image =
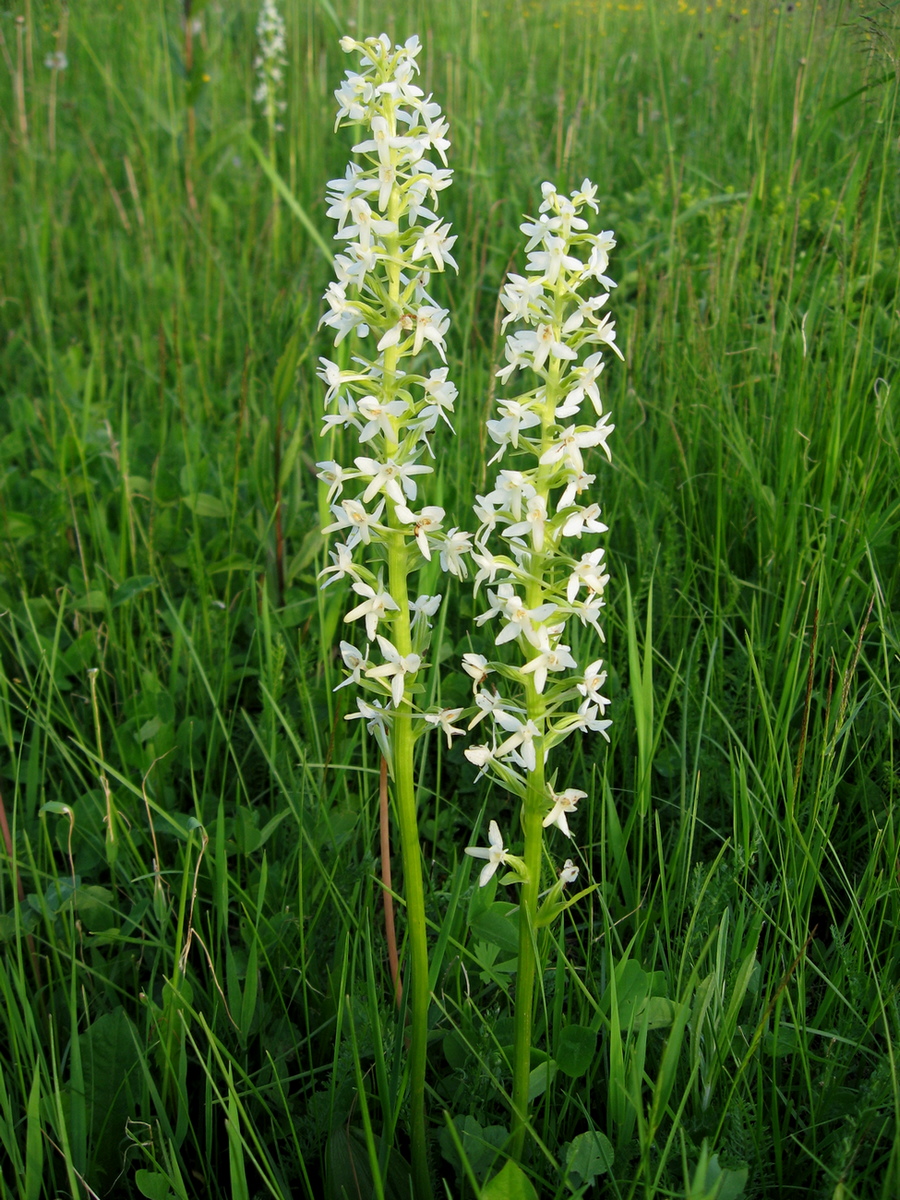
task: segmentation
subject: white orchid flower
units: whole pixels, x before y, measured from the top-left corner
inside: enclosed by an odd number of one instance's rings
[[[490,820],[488,838],[490,844],[488,848],[476,847],[465,847],[465,853],[475,858],[488,860],[479,875],[479,887],[484,887],[491,879],[499,867],[507,862],[509,857],[506,849],[503,844],[503,839],[496,821]]]

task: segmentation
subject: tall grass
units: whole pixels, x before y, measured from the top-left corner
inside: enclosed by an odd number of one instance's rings
[[[0,859],[0,1197],[409,1196],[402,1017],[395,1009],[377,885],[379,759],[350,723],[332,651],[346,599],[315,588],[323,556],[317,491],[319,299],[330,276],[322,199],[350,144],[331,132],[342,32],[421,35],[426,77],[451,121],[456,182],[443,207],[459,235],[460,286],[440,288],[453,312],[450,371],[460,389],[458,438],[439,460],[438,501],[461,522],[486,472],[479,438],[499,353],[498,289],[520,241],[516,223],[545,177],[566,189],[599,178],[604,225],[619,236],[616,315],[627,368],[608,373],[617,449],[603,505],[612,564],[606,656],[614,669],[612,746],[581,743],[563,785],[591,790],[579,846],[598,888],[544,945],[538,979],[529,1174],[538,1195],[895,1197],[900,1186],[900,890],[898,884],[900,413],[898,406],[897,14],[893,6],[646,3],[288,4],[289,103],[271,164],[265,123],[252,108],[255,5],[194,5],[190,71],[179,4],[60,5],[33,0],[2,15],[0,227],[0,791],[6,825]],[[422,755],[417,771],[433,964],[429,1086],[433,1171],[447,1196],[501,1197],[507,1128],[515,933],[506,905],[476,888],[461,850],[485,801],[457,744]],[[434,637],[443,704],[467,702],[458,654],[480,649],[471,596],[458,588]],[[279,255],[273,243],[273,186],[281,198]],[[61,72],[42,65],[59,48],[69,61]]]

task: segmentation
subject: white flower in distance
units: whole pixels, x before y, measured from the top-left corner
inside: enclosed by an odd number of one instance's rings
[[[480,779],[482,775],[486,773],[493,760],[493,749],[485,745],[477,745],[466,748],[464,752],[466,759],[479,768],[479,772],[475,780]]]
[[[545,828],[555,824],[565,836],[571,838],[571,832],[568,826],[566,818],[567,814],[576,811],[578,802],[587,797],[587,793],[578,789],[570,788],[558,794],[551,793],[553,806],[542,823]]]
[[[535,738],[541,736],[541,731],[532,719],[521,721],[512,714],[498,707],[494,709],[494,720],[510,734],[494,752],[495,758],[501,758],[516,751],[528,771],[534,771],[536,763]]]
[[[284,21],[275,4],[275,0],[263,0],[259,12],[256,30],[259,47],[259,52],[254,61],[254,67],[257,72],[258,83],[254,96],[254,101],[262,107],[273,131],[277,130],[275,123],[276,115],[286,110],[286,101],[280,97],[284,82],[284,71],[287,65]]]
[[[567,885],[573,883],[577,878],[579,871],[578,866],[574,864],[572,859],[567,859],[559,873],[559,879],[563,885]]]
[[[323,589],[332,583],[348,575],[355,579],[359,576],[353,560],[351,548],[343,543],[337,543],[334,548],[329,550],[329,554],[332,559],[332,565],[325,568],[320,572],[320,576],[331,575],[331,578],[326,579],[321,585]]]
[[[410,462],[398,462],[390,457],[383,463],[371,458],[360,456],[354,460],[359,472],[352,473],[371,480],[361,498],[363,503],[367,503],[379,492],[383,492],[398,505],[405,503],[404,497],[415,501],[417,494],[417,487],[413,476],[432,473],[434,469],[426,465],[416,465]],[[350,477],[348,472],[343,478]]]
[[[578,664],[571,654],[569,645],[551,644],[550,635],[545,626],[538,630],[538,654],[527,662],[521,669],[523,673],[534,673],[536,690],[539,694],[543,692],[549,672],[559,672],[571,668],[577,668]]]
[[[437,506],[427,506],[418,514],[414,513],[404,504],[398,504],[395,508],[395,514],[398,520],[405,524],[413,525],[415,539],[424,558],[430,562],[431,552],[427,535],[437,533],[442,527],[442,523],[445,513],[443,509]]]
[[[446,736],[448,749],[452,747],[452,737],[465,735],[465,730],[454,725],[453,722],[457,720],[464,710],[461,708],[443,709],[435,713],[425,713],[424,718],[428,723],[439,727]]]
[[[434,617],[439,609],[442,598],[440,594],[433,596],[423,595],[409,601],[410,621],[410,628],[413,632],[417,626],[424,624],[428,630],[432,627],[430,619]]]
[[[336,519],[333,523],[323,528],[323,533],[350,530],[346,545],[350,550],[361,542],[368,545],[372,538],[373,527],[377,527],[384,505],[384,500],[380,501],[373,512],[368,512],[360,501],[347,499],[342,501],[339,506],[332,506],[332,512]]]
[[[479,878],[479,886],[484,887],[491,879],[499,867],[507,862],[509,857],[506,849],[503,844],[503,839],[496,821],[490,820],[488,838],[490,844],[488,848],[476,847],[465,847],[465,853],[475,858],[488,860],[486,864],[481,870]]]
[[[570,604],[574,602],[580,587],[585,586],[590,593],[602,594],[610,578],[608,574],[603,573],[602,561],[604,554],[603,548],[599,548],[593,551],[585,553],[577,563],[567,582],[566,591],[567,599]]]
[[[392,643],[385,637],[378,635],[377,640],[380,649],[386,661],[379,666],[370,668],[366,671],[366,677],[389,680],[393,703],[396,708],[402,703],[405,686],[405,678],[407,674],[415,674],[419,669],[421,662],[419,655],[414,653],[402,655]]]
[[[512,538],[528,535],[531,537],[533,549],[536,553],[540,553],[544,548],[544,541],[545,527],[548,515],[547,510],[547,502],[544,496],[536,493],[529,498],[525,515],[523,520],[507,526],[502,536]]]
[[[467,572],[465,556],[471,552],[471,539],[470,534],[452,527],[447,533],[442,545],[439,558],[442,569],[460,579],[465,579]]]
[[[607,678],[607,671],[602,670],[604,660],[596,660],[585,669],[583,680],[577,684],[577,691],[590,703],[596,704],[602,714],[610,704],[609,700],[600,694],[600,689],[605,685]]]
[[[328,460],[316,463],[318,469],[317,477],[320,481],[329,485],[327,500],[329,504],[336,494],[340,494],[346,481],[357,476],[359,472],[347,471],[336,462]]]
[[[379,583],[378,591],[363,581],[355,581],[352,586],[354,591],[365,598],[362,603],[353,608],[344,618],[346,623],[361,617],[365,618],[367,638],[370,642],[375,639],[378,622],[383,619],[388,611],[399,611],[399,607],[387,591],[383,589]]]
[[[541,371],[550,355],[559,360],[571,360],[577,358],[577,353],[560,339],[551,324],[539,324],[534,332],[526,331],[516,335],[519,349],[523,352],[532,355],[532,366],[535,371]]]
[[[483,655],[472,653],[465,653],[462,657],[463,670],[475,681],[473,687],[476,688],[486,680],[492,669],[488,664],[488,660]]]
[[[574,424],[560,432],[557,438],[541,456],[539,462],[545,466],[562,462],[566,468],[577,475],[583,472],[584,466],[581,449],[601,445],[608,455],[606,440],[612,428],[585,428],[577,429]]]

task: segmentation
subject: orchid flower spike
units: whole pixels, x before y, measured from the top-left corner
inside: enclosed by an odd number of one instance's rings
[[[602,547],[583,543],[606,531],[599,505],[592,496],[598,452],[609,461],[613,425],[603,403],[600,381],[608,353],[620,356],[614,323],[604,308],[616,283],[607,274],[615,240],[611,232],[590,233],[588,217],[598,210],[596,185],[586,179],[569,197],[545,182],[537,215],[524,218],[526,272],[510,276],[500,295],[506,341],[498,379],[506,386],[521,378],[519,394],[498,399],[496,413],[485,425],[498,467],[492,487],[476,500],[475,587],[485,582],[490,607],[475,618],[477,626],[490,628],[497,658],[514,648],[512,665],[473,652],[464,656],[463,669],[473,679],[476,710],[469,727],[485,720],[486,741],[465,751],[470,761],[523,799],[527,862],[529,831],[556,826],[567,838],[573,836],[567,821],[587,794],[574,787],[556,793],[543,779],[552,748],[573,734],[609,736],[602,660],[580,663],[574,647],[590,645],[591,633],[604,640],[600,620],[610,577]],[[500,675],[505,697],[486,681],[491,671]],[[572,617],[580,623],[578,640],[566,631]]]
[[[448,126],[437,103],[418,86],[420,44],[416,37],[394,46],[385,34],[368,39],[342,38],[341,48],[358,59],[335,93],[338,127],[354,127],[353,158],[343,175],[328,182],[326,214],[336,222],[336,277],[328,286],[320,325],[331,330],[336,344],[352,339],[352,361],[344,366],[322,356],[318,373],[326,388],[322,434],[333,448],[340,429],[360,443],[350,462],[339,462],[332,447],[317,465],[333,518],[322,531],[342,538],[321,576],[323,587],[347,577],[360,600],[345,619],[364,622],[368,648],[358,654],[366,669],[350,667],[355,684],[384,698],[386,690],[395,709],[410,704],[440,597],[416,596],[407,586],[408,574],[436,558],[443,570],[464,579],[471,542],[469,535],[447,524],[445,511],[425,499],[438,427],[450,430],[457,391],[446,366],[449,314],[430,292],[431,274],[457,268],[454,252],[456,236],[437,212],[441,193],[450,183]],[[450,740],[458,731],[441,712],[420,728],[439,728]],[[360,562],[364,554],[388,563],[387,581]]]

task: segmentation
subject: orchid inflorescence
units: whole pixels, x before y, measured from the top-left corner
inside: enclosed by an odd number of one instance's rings
[[[430,439],[441,422],[449,426],[457,391],[444,364],[423,374],[405,367],[429,349],[446,365],[445,342],[449,315],[428,292],[430,273],[456,264],[452,252],[456,238],[436,214],[438,195],[452,181],[446,160],[448,127],[437,104],[416,85],[418,38],[393,47],[386,35],[361,41],[343,37],[342,50],[360,54],[360,71],[349,71],[336,94],[339,108],[336,126],[365,125],[369,134],[352,147],[363,162],[351,161],[343,178],[328,182],[328,215],[338,221],[337,277],[324,294],[329,309],[320,322],[334,331],[336,346],[352,333],[362,346],[348,369],[322,357],[319,375],[327,387],[323,434],[353,430],[361,448],[351,468],[332,460],[318,462],[318,478],[327,484],[333,522],[322,530],[340,537],[330,550],[331,564],[323,570],[324,586],[347,577],[358,600],[344,620],[364,622],[366,649],[342,641],[341,654],[351,680],[375,695],[371,700],[358,699],[356,716],[365,719],[389,763],[392,711],[409,702],[441,597],[421,595],[411,601],[405,588],[408,571],[437,556],[443,570],[463,579],[471,537],[455,528],[444,529],[445,511],[436,505],[419,505],[419,480],[434,471],[422,458],[433,453]],[[457,710],[428,713],[420,729],[440,728],[449,739],[463,731],[452,726]],[[353,558],[359,546],[368,551],[371,566]],[[356,495],[344,494],[352,482]]]
[[[613,429],[597,388],[606,348],[621,356],[610,317],[601,312],[614,282],[606,276],[609,252],[615,243],[611,233],[591,234],[582,211],[596,208],[596,187],[587,180],[568,198],[544,182],[538,218],[527,218],[521,229],[526,236],[527,275],[511,275],[499,298],[506,312],[502,327],[514,324],[505,344],[506,365],[496,373],[504,383],[522,369],[537,377],[531,389],[496,404],[500,416],[487,422],[488,433],[498,448],[490,462],[502,464],[487,495],[476,497],[475,511],[479,524],[471,557],[477,568],[473,586],[486,585],[489,607],[475,623],[500,622],[494,645],[516,644],[523,658],[515,667],[474,653],[464,656],[463,667],[472,678],[477,711],[469,727],[488,719],[491,741],[467,748],[466,758],[524,801],[538,774],[543,794],[543,828],[552,825],[571,838],[567,817],[587,794],[575,788],[555,792],[553,775],[544,783],[544,766],[551,749],[575,731],[597,732],[608,739],[607,698],[601,693],[607,676],[601,659],[580,668],[565,629],[572,617],[604,641],[600,620],[608,578],[602,547],[573,553],[564,542],[607,531],[598,505],[588,497],[596,476],[586,471],[583,451],[599,445],[609,458],[607,440]],[[491,822],[491,851],[469,848],[474,857],[490,857],[479,882],[485,884],[501,861],[514,868],[505,879],[518,882],[526,874],[505,850],[496,822]],[[502,676],[519,687],[512,699],[495,689],[491,677]],[[584,297],[582,291],[599,286],[603,291]],[[563,869],[572,879],[572,863]]]
[[[273,130],[281,128],[276,124],[277,117],[285,111],[288,102],[280,95],[284,82],[284,72],[287,65],[286,50],[285,23],[274,0],[262,0],[256,28],[259,51],[254,60],[254,68],[257,73],[257,85],[253,99],[263,110],[269,123]]]

